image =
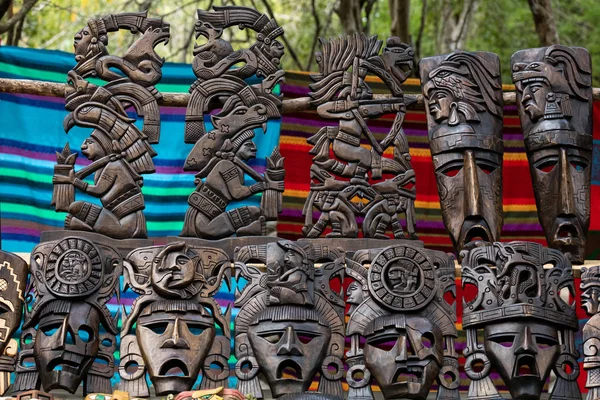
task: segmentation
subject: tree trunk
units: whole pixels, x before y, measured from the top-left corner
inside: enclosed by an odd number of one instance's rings
[[[391,35],[399,37],[401,41],[408,44],[412,42],[410,35],[410,0],[389,0],[389,11],[392,19],[391,26]]]
[[[473,15],[477,9],[479,0],[463,0],[461,7],[454,7],[451,0],[443,0],[442,7],[441,24],[438,30],[436,40],[436,52],[439,54],[445,54],[465,47],[466,40],[470,29],[470,25]]]
[[[352,34],[363,31],[362,18],[362,5],[360,0],[340,0],[338,6],[335,11],[338,16],[339,17],[344,34]]]
[[[535,25],[536,31],[538,35],[541,47],[559,43],[559,39],[553,12],[551,0],[528,0],[529,5],[532,13]]]

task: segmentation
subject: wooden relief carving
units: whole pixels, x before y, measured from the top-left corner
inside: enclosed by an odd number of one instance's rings
[[[521,50],[513,55],[511,61],[514,82],[517,90],[517,103],[519,110],[539,218],[549,246],[565,253],[573,263],[584,263],[586,238],[590,222],[590,194],[592,159],[592,114],[591,57],[585,48],[555,45],[544,48]]]
[[[321,395],[341,399],[343,395],[341,380],[344,374],[344,366],[342,361],[344,344],[344,305],[343,294],[331,283],[338,278],[341,289],[344,276],[343,251],[325,246],[316,246],[287,241],[281,241],[262,245],[245,246],[237,250],[235,267],[236,279],[243,278],[248,282],[241,291],[237,289],[235,305],[241,308],[235,320],[235,335],[236,375],[238,379],[238,390],[247,395],[264,398],[257,375],[261,374],[267,379],[272,398],[278,398],[284,395],[298,395],[302,398],[316,393],[307,391],[316,374],[321,373],[317,392]],[[263,273],[257,266],[249,264],[263,264],[267,269]],[[314,264],[318,260],[323,265],[315,269]]]
[[[423,94],[425,99],[430,144],[444,224],[450,234],[457,255],[472,242],[478,241],[493,242],[498,241],[503,223],[502,196],[502,165],[503,149],[502,130],[503,102],[499,58],[494,53],[457,51],[448,55],[429,57],[421,60],[420,67]]]
[[[117,250],[105,245],[94,243],[84,238],[70,236],[58,241],[44,242],[34,248],[31,254],[30,269],[31,275],[26,297],[30,302],[26,307],[14,387],[15,393],[42,388],[46,391],[61,389],[74,393],[83,381],[85,393],[111,393],[111,379],[115,371],[113,354],[116,349],[117,315],[112,315],[105,304],[117,294],[122,267],[122,260]]]
[[[575,309],[573,274],[569,260],[559,251],[546,248],[537,243],[523,242],[493,243],[474,248],[462,260],[462,290],[474,292],[472,300],[463,300],[463,326],[467,334],[465,371],[471,380],[468,399],[501,399],[489,376],[491,369],[497,371],[508,388],[513,399],[539,399],[551,370],[556,376],[550,399],[582,399],[576,379],[579,375],[578,352],[575,347],[575,334],[579,327]],[[478,334],[483,333],[483,344],[478,339]],[[476,369],[478,364],[484,367],[480,370]]]
[[[257,149],[253,139],[256,134],[267,134],[267,120],[280,119],[281,98],[273,92],[276,86],[283,79],[284,71],[279,68],[280,59],[284,53],[284,48],[277,38],[283,34],[283,29],[265,15],[246,7],[229,6],[225,7],[213,7],[213,11],[198,10],[198,20],[195,27],[197,37],[205,37],[208,42],[194,48],[193,70],[198,78],[190,88],[191,95],[186,114],[185,142],[195,144],[185,161],[184,171],[197,171],[195,183],[197,187],[188,199],[188,207],[181,236],[218,239],[234,236],[260,236],[266,234],[266,221],[276,221],[282,206],[283,181],[284,177],[283,160],[277,146],[266,160],[267,168],[264,174],[260,173],[248,162],[256,157]],[[233,26],[256,31],[256,41],[250,48],[234,51],[230,44],[221,37],[224,30]],[[243,206],[226,210],[230,203],[246,199],[257,193],[262,193],[261,206]],[[249,85],[243,80],[254,75],[262,79],[259,84]],[[210,115],[212,129],[206,129],[204,119]],[[249,185],[245,184],[245,176],[257,182]],[[234,64],[241,67],[231,69]]]
[[[346,333],[350,338],[350,349],[346,354],[349,368],[346,377],[349,387],[349,399],[372,399],[371,383],[378,384],[385,399],[426,399],[434,382],[439,385],[437,399],[459,399],[458,388],[459,384],[458,355],[455,350],[456,330],[456,313],[454,304],[448,304],[444,296],[455,297],[454,264],[452,256],[441,252],[402,244],[380,249],[363,250],[346,259],[346,272],[354,280],[347,290],[348,301],[351,305]]]
[[[183,242],[175,242],[162,246],[154,246],[136,249],[128,255],[124,264],[124,277],[125,287],[132,290],[140,296],[134,301],[130,314],[125,315],[121,335],[121,363],[119,369],[122,380],[120,388],[135,396],[149,396],[146,378],[148,374],[157,395],[162,396],[191,390],[201,373],[202,379],[199,389],[212,389],[226,385],[229,374],[228,360],[230,353],[230,308],[224,315],[213,296],[217,293],[225,277],[227,285],[230,274],[230,258],[222,250],[210,248],[192,248]],[[137,363],[137,369],[129,368],[132,362]]]
[[[67,133],[75,126],[94,129],[81,146],[81,153],[92,162],[75,172],[75,164],[78,154],[72,152],[68,144],[58,153],[53,179],[54,188],[52,203],[57,211],[68,212],[64,229],[99,233],[115,239],[147,238],[146,220],[143,214],[144,200],[140,187],[144,184],[142,174],[153,173],[155,169],[152,159],[156,154],[151,145],[158,143],[160,131],[160,116],[157,100],[162,97],[154,86],[161,78],[161,69],[164,60],[156,54],[154,48],[161,43],[167,43],[169,39],[169,25],[160,19],[148,18],[145,12],[135,13],[112,14],[105,17],[92,19],[76,34],[74,47],[77,64],[68,74],[68,81],[73,89],[66,92],[66,108],[70,112],[64,120],[64,128]],[[126,29],[141,35],[121,57],[108,54],[108,33]],[[85,201],[75,201],[75,189],[99,199],[101,205]],[[131,106],[143,123],[142,129],[135,125],[136,119],[129,116],[126,111]],[[96,77],[108,82],[102,87],[88,82],[88,77]],[[85,179],[93,176],[93,183],[88,183]]]
[[[314,155],[311,170],[311,190],[303,210],[305,218],[304,235],[309,238],[317,238],[330,228],[327,238],[357,238],[359,233],[357,218],[363,216],[362,233],[364,238],[389,239],[385,232],[390,228],[395,239],[415,239],[415,176],[410,161],[408,145],[402,127],[407,105],[414,101],[403,94],[401,86],[412,70],[414,53],[411,47],[403,43],[396,37],[388,38],[381,54],[382,41],[360,34],[327,40],[321,38],[321,51],[316,54],[320,72],[311,76],[314,82],[310,86],[311,103],[316,106],[318,114],[324,119],[337,121],[338,126],[325,126],[307,141],[314,146],[310,152]],[[396,114],[392,129],[379,141],[367,123],[386,114]],[[366,81],[367,74],[373,74],[381,78],[388,88],[391,98],[374,100],[372,91]],[[383,158],[383,153],[388,149],[393,149],[394,159]],[[400,214],[406,217],[406,233],[400,222]],[[361,147],[361,142],[365,137],[370,148]],[[315,223],[313,215],[316,211],[321,214]]]

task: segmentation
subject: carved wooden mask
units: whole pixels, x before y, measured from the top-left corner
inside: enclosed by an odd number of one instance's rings
[[[449,232],[456,252],[459,253],[471,241],[480,240],[491,242],[499,240],[503,220],[502,207],[502,161],[503,151],[502,130],[503,102],[499,58],[494,53],[457,51],[448,55],[423,58],[420,66],[428,125],[430,144],[444,224]]]
[[[586,238],[590,222],[590,194],[592,159],[592,110],[591,57],[585,48],[555,45],[544,48],[521,50],[513,55],[511,61],[514,82],[517,90],[517,103],[521,120],[539,218],[549,246],[563,252],[575,263],[584,263]]]
[[[316,373],[321,374],[318,392],[339,397],[343,396],[341,381],[344,371],[342,360],[344,342],[343,317],[344,303],[342,293],[333,290],[332,281],[339,278],[340,286],[344,276],[343,257],[341,251],[297,242],[282,241],[265,245],[242,247],[236,254],[236,276],[249,281],[242,290],[236,290],[236,306],[241,307],[236,320],[235,352],[238,359],[236,374],[239,380],[238,391],[263,398],[257,375],[262,372],[269,384],[273,398],[286,394],[307,392]],[[262,272],[250,263],[266,265],[266,273]],[[313,268],[316,259],[324,263],[321,268]]]

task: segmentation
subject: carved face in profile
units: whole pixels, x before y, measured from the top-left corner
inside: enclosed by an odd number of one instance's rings
[[[537,80],[524,85],[521,103],[523,109],[530,117],[532,122],[536,122],[543,117],[547,98],[550,89],[547,83],[541,80]]]
[[[171,310],[166,303],[161,308],[160,303],[153,303],[151,312],[145,310],[139,318],[136,333],[139,345],[145,360],[151,380],[155,386],[157,394],[161,395],[190,390],[197,379],[201,367],[215,337],[215,330],[213,318],[207,315],[206,311],[202,312],[200,304],[196,307],[188,307],[188,310],[179,312]],[[168,312],[159,309],[169,308]]]
[[[433,118],[436,122],[440,122],[449,118],[451,105],[454,101],[454,100],[450,92],[445,90],[432,90],[428,103],[428,107],[429,111]]]
[[[183,289],[190,285],[194,280],[196,267],[194,262],[186,253],[179,251],[167,253],[165,258],[159,265],[152,269],[152,284],[156,291],[163,295],[177,295],[179,289]]]
[[[347,299],[346,301],[347,303],[357,305],[362,303],[364,299],[363,291],[361,286],[358,282],[354,281],[348,286],[347,292],[346,290]]]
[[[485,149],[457,149],[457,151],[438,154],[433,156],[434,165],[444,222],[449,232],[455,248],[462,249],[470,242],[477,240],[492,242],[499,239],[502,222],[502,177],[501,173],[502,155]]]
[[[248,337],[257,361],[271,388],[273,396],[277,397],[287,393],[298,393],[306,391],[319,369],[327,351],[331,336],[330,328],[317,316],[316,312],[309,312],[314,316],[303,321],[290,319],[282,320],[272,317],[278,313],[272,309],[280,307],[271,307],[262,311],[257,318],[257,322],[249,326]]]
[[[398,398],[418,399],[426,398],[434,381],[438,375],[443,362],[443,336],[441,330],[425,317],[399,315],[391,322],[389,316],[378,317],[372,322],[372,326],[384,325],[384,328],[368,336],[364,351],[366,366],[377,381],[385,398],[393,399]],[[385,324],[377,323],[381,318],[386,318]]]
[[[90,160],[96,160],[106,155],[105,151],[98,141],[94,137],[89,137],[84,140],[81,146],[81,150],[83,155]]]
[[[41,317],[35,340],[36,363],[40,374],[44,390],[61,389],[74,393],[77,389],[93,363],[98,353],[99,345],[99,332],[100,316],[98,310],[89,304],[82,302],[73,302],[69,303],[59,300],[60,306],[53,307],[53,312],[46,313]]]
[[[90,44],[91,44],[94,37],[90,31],[90,29],[87,25],[79,31],[74,37],[74,52],[76,61],[80,61],[88,54]]]
[[[517,399],[539,399],[546,380],[559,355],[559,346],[557,330],[546,323],[529,322],[504,322],[485,326],[484,341],[485,351],[495,369],[501,376],[510,391],[512,398]]]

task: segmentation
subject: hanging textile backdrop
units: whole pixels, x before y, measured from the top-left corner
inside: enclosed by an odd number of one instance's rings
[[[40,231],[62,228],[65,214],[55,212],[50,205],[55,154],[68,140],[73,149],[77,149],[90,132],[82,129],[65,134],[61,123],[66,113],[63,98],[58,98],[0,93],[0,197],[2,249],[15,252],[29,252],[39,241]],[[158,243],[164,243],[166,236],[177,235],[182,228],[188,197],[193,188],[193,175],[182,171],[181,166],[191,146],[183,142],[185,108],[161,107],[162,130],[160,144],[155,147],[159,155],[155,159],[157,173],[144,176],[144,192],[149,235]],[[266,157],[279,142],[282,154],[286,157],[286,189],[284,195],[284,210],[278,222],[278,236],[290,239],[300,238],[303,223],[302,208],[309,190],[310,147],[305,140],[325,124],[313,110],[284,115],[281,123],[270,121],[267,134],[257,133],[255,140],[259,150],[255,164],[264,170]],[[504,129],[505,150],[504,163],[504,223],[502,241],[527,240],[546,244],[538,219],[516,106],[506,106],[505,110]],[[417,179],[417,232],[427,247],[451,251],[450,240],[443,226],[427,137],[426,118],[423,110],[411,111],[405,117],[404,131],[408,138],[413,165]],[[0,46],[0,78],[30,79],[65,82],[67,72],[75,63],[72,54]],[[163,78],[157,89],[163,92],[186,92],[195,78],[189,65],[167,63],[163,68]],[[600,198],[600,101],[594,105],[594,160],[592,178],[592,204]],[[307,96],[310,79],[308,74],[288,73],[281,89],[286,98]],[[600,259],[600,207],[592,207],[592,218],[588,243],[588,258]],[[380,140],[391,127],[392,118],[372,123],[372,130]],[[216,296],[223,306],[232,301],[232,294],[222,291]],[[409,80],[406,93],[420,93],[419,81]],[[372,79],[371,84],[375,92],[383,92],[382,84]],[[461,330],[458,345],[459,352],[465,347],[464,336]],[[131,294],[122,296],[122,301],[128,307],[132,302]],[[78,157],[78,167],[88,164],[84,157]],[[586,317],[580,307],[578,312],[582,325]],[[257,196],[249,202],[259,205]],[[460,327],[460,289],[458,301]],[[464,379],[460,389],[467,389]],[[502,384],[495,375],[495,383]],[[115,303],[110,308],[119,308]]]

